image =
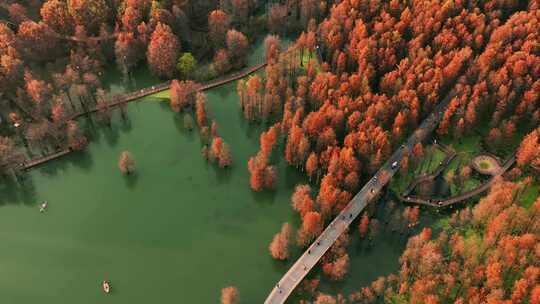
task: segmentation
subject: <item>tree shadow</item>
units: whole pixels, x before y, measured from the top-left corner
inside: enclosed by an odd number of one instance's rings
[[[173,123],[178,132],[184,135],[190,143],[194,141],[195,137],[194,133],[195,133],[194,125],[191,130],[185,128],[184,124],[183,117],[182,115],[174,115],[173,118]]]
[[[241,128],[244,129],[246,137],[250,140],[254,140],[258,142],[260,130],[261,128],[260,123],[256,122],[251,122],[245,119],[243,115],[242,111],[237,111],[238,114]]]
[[[263,206],[269,206],[274,204],[276,196],[277,196],[277,190],[264,190],[259,192],[253,191],[252,190],[250,191],[254,201]]]
[[[102,138],[104,138],[106,142],[109,146],[115,146],[119,138],[119,128],[115,126],[114,119],[111,117],[110,121],[96,119],[96,123],[92,123],[88,129],[89,131],[89,142],[101,142]]]
[[[47,164],[34,169],[30,169],[30,170],[34,170],[39,169],[40,172],[46,175],[56,176],[54,175],[56,175],[67,168],[67,162],[60,161],[54,162],[56,161],[52,161],[47,163]]]
[[[292,260],[290,259],[284,261],[275,259],[270,256],[267,257],[271,260],[272,268],[275,272],[282,273],[284,273],[292,266],[290,262]]]
[[[72,152],[67,156],[67,160],[75,166],[81,169],[86,172],[90,170],[94,163],[92,155],[86,148],[85,150]]]
[[[6,205],[8,203],[16,203],[21,202],[25,205],[30,206],[37,204],[36,191],[35,186],[32,179],[29,175],[20,175],[17,179],[12,177],[4,177],[2,182],[0,184],[0,206]]]
[[[107,127],[107,129],[102,133],[104,133],[104,137],[108,145],[112,147],[116,145],[118,141],[119,137],[119,131],[118,129],[111,126],[112,127]]]
[[[139,177],[139,175],[137,171],[135,171],[129,174],[126,174],[122,177],[124,177],[124,181],[128,189],[133,189],[136,185],[138,181]]]
[[[224,168],[220,168],[219,166],[210,164],[208,165],[212,165],[213,168],[215,172],[216,178],[219,184],[225,184],[229,182],[230,182],[232,175],[232,168],[228,167]]]
[[[159,103],[160,107],[161,108],[169,111],[172,112],[171,109],[169,100],[170,100],[169,98],[153,97],[150,98],[151,102],[155,102]]]
[[[126,133],[132,130],[132,123],[131,119],[127,113],[126,113],[124,117],[126,117],[121,119],[121,123],[119,127],[119,128],[122,132]]]
[[[302,171],[292,167],[287,164],[281,164],[283,165],[284,175],[284,182],[287,188],[292,187],[299,183],[305,183],[309,184],[307,180],[305,178],[305,172]]]

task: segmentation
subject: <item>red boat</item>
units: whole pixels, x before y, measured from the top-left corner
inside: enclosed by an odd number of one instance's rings
[[[102,284],[102,288],[104,292],[108,294],[109,292],[110,294],[111,287],[109,282],[107,281],[103,281]]]

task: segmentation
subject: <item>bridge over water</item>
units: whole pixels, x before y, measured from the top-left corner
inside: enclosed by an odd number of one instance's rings
[[[393,154],[376,173],[353,198],[348,204],[334,219],[285,274],[271,291],[264,304],[283,304],[297,286],[328,250],[338,238],[348,227],[352,222],[362,211],[372,199],[376,197],[399,169],[395,164],[399,164],[402,158],[411,152],[415,144],[424,140],[434,131],[443,115],[446,108],[455,95],[452,90],[435,108],[433,112],[428,116],[401,147],[393,153]]]

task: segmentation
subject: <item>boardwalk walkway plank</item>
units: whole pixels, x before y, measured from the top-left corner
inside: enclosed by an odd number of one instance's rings
[[[170,89],[171,83],[172,82],[169,81],[121,95],[113,96],[108,106],[110,108],[116,107],[156,93]],[[259,70],[267,65],[266,63],[267,62],[248,67],[235,73],[230,74],[226,76],[215,79],[203,84],[201,84],[195,89],[198,91],[203,91],[217,87],[225,84],[245,77]],[[96,107],[89,110],[77,113],[71,116],[70,119],[74,119],[99,111]]]
[[[423,175],[417,178],[412,182],[409,185],[402,193],[401,195],[404,197],[408,196],[418,185],[425,182],[432,181],[440,175],[456,155],[457,155],[455,151],[438,144],[435,144],[434,146],[441,149],[446,155],[444,159],[440,163],[434,171],[428,174]]]
[[[470,190],[455,196],[448,198],[432,198],[430,199],[422,197],[414,196],[406,196],[398,195],[398,197],[401,201],[433,207],[446,207],[458,203],[462,202],[478,195],[488,190],[492,186],[496,179],[505,173],[514,163],[516,159],[515,154],[508,158],[501,168],[486,182],[476,188]]]
[[[26,161],[21,164],[21,168],[24,170],[27,170],[49,161],[56,159],[68,154],[73,151],[70,149],[67,149],[48,155],[31,159]]]

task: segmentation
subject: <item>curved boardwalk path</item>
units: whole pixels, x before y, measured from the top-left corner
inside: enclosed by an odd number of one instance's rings
[[[502,164],[500,162],[495,156],[487,154],[482,154],[472,158],[474,159],[470,162],[472,163],[472,168],[478,172],[478,173],[488,175],[495,175],[500,169]],[[482,168],[481,163],[484,162],[490,163],[488,168]]]
[[[334,219],[292,266],[271,291],[264,304],[283,304],[297,286],[338,238],[374,197],[376,197],[397,171],[398,166],[392,168],[392,164],[395,162],[399,163],[406,153],[412,152],[413,147],[416,143],[424,140],[437,126],[445,109],[455,94],[452,90],[435,108],[435,109],[412,134],[404,145],[393,153],[393,154],[377,172],[353,198],[343,210]]]
[[[477,195],[488,190],[492,186],[496,179],[506,172],[514,163],[516,158],[514,153],[512,156],[508,158],[502,166],[488,181],[476,188],[465,192],[453,197],[442,199],[444,198],[438,199],[436,198],[430,199],[414,196],[406,196],[408,197],[398,196],[401,201],[429,206],[434,207],[444,207],[452,205],[461,202]]]
[[[457,154],[454,150],[448,148],[438,144],[433,145],[445,152],[446,156],[440,163],[436,169],[432,173],[423,175],[417,178],[412,182],[410,184],[405,191],[402,192],[401,196],[407,196],[415,189],[418,184],[429,181],[433,181],[435,178],[441,174],[451,161]]]
[[[108,106],[109,108],[125,104],[145,96],[151,95],[170,88],[170,81],[136,91],[121,95],[114,96],[111,103]],[[248,67],[235,73],[201,84],[196,89],[196,91],[202,91],[217,87],[242,78],[255,72],[268,64],[266,62],[254,66]],[[26,170],[55,159],[70,153],[73,150],[67,149],[56,153],[42,157],[38,157],[33,159],[27,160],[21,164],[22,169]],[[97,107],[90,110],[72,115],[69,119],[74,119],[98,111]]]

